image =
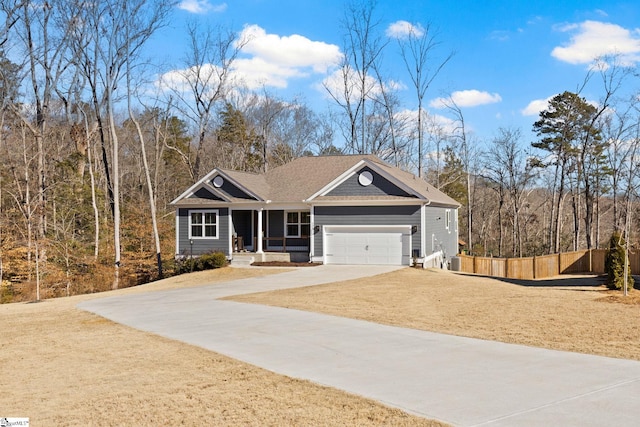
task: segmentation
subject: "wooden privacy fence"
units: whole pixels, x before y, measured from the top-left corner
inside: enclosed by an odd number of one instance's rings
[[[467,256],[462,254],[458,255],[461,260],[460,264],[462,272],[498,277],[518,279],[536,279],[556,276],[562,274],[589,273],[601,274],[605,272],[605,257],[607,250],[603,249],[593,249],[580,251],[524,258],[500,258]],[[632,274],[640,274],[640,252],[634,253],[630,252],[629,255]]]

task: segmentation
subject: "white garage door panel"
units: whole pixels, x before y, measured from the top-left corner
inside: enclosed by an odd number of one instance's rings
[[[408,233],[396,232],[377,232],[367,229],[359,231],[348,230],[325,233],[325,245],[326,263],[331,264],[364,264],[397,265],[408,264],[410,237]]]

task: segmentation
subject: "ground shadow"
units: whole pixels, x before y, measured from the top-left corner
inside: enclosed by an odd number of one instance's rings
[[[569,288],[596,288],[605,287],[606,283],[606,276],[602,275],[577,275],[557,276],[546,279],[531,280],[517,279],[489,276],[468,274],[464,273],[459,273],[459,274],[471,277],[485,277],[520,286],[531,287],[545,287],[552,288],[556,287]]]

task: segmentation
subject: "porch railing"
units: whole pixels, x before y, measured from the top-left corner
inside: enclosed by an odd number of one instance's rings
[[[282,247],[281,252],[287,252],[287,245],[286,243],[287,239],[292,240],[294,239],[299,240],[306,240],[307,246],[309,246],[310,242],[310,235],[303,235],[299,237],[264,237],[263,239],[264,247],[265,249],[269,247],[271,242],[282,242]],[[257,247],[257,238],[254,236],[253,243],[254,252]],[[299,245],[289,245],[292,246],[301,246]]]

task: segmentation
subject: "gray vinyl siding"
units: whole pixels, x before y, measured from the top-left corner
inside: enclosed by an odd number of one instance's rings
[[[411,205],[407,206],[318,206],[314,208],[314,225],[319,227],[319,231],[314,234],[314,256],[323,256],[322,227],[326,225],[359,225],[364,226],[395,225],[403,225],[416,226],[417,230],[412,236],[412,254],[415,250],[420,251],[420,235],[421,232],[420,205]]]
[[[228,208],[211,208],[218,210],[218,239],[193,239],[193,255],[198,255],[215,251],[219,251],[229,255],[229,227]],[[177,254],[188,256],[192,253],[189,239],[189,213],[191,209],[181,207],[178,211],[178,237]],[[192,210],[202,210],[201,208],[197,209]]]
[[[366,166],[358,172],[349,177],[342,183],[327,194],[327,196],[382,196],[387,195],[409,197],[414,197],[392,183]],[[373,182],[366,187],[361,185],[358,180],[359,174],[364,171],[369,171],[373,176]]]
[[[211,192],[204,188],[201,188],[195,192],[192,197],[196,197],[211,200],[216,200],[218,201],[223,200],[222,199],[211,193]]]
[[[218,189],[230,196],[235,198],[246,199],[253,199],[255,198],[247,194],[234,185],[226,179],[224,179],[223,185]],[[212,186],[214,181],[211,181]]]
[[[458,250],[458,235],[456,218],[458,210],[454,208],[447,208],[426,206],[425,211],[425,220],[426,256],[443,249],[446,259],[457,254]],[[448,230],[446,228],[446,211],[450,210],[450,226]]]

